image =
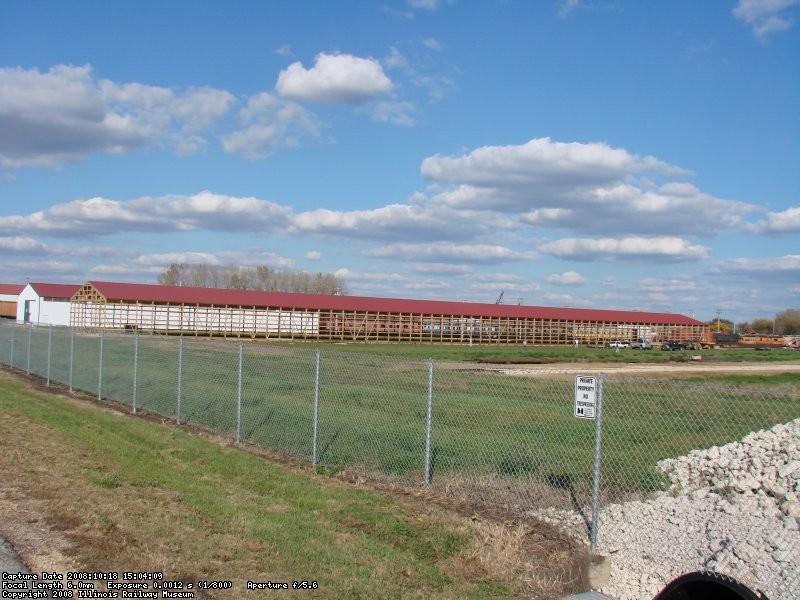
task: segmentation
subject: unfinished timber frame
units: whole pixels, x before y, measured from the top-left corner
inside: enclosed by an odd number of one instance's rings
[[[627,341],[704,340],[709,334],[705,324],[675,314],[673,323],[662,314],[622,312],[628,319],[579,318],[584,314],[590,315],[601,311],[563,310],[574,315],[561,317],[536,316],[537,307],[506,307],[524,315],[500,316],[475,312],[459,314],[439,312],[329,308],[313,305],[322,302],[347,304],[347,297],[326,297],[298,294],[259,293],[267,302],[259,304],[207,303],[202,301],[202,291],[195,302],[162,301],[142,299],[109,299],[90,281],[74,295],[71,301],[70,325],[81,328],[125,330],[179,335],[364,342],[375,341],[452,344],[602,345],[609,341]],[[414,301],[387,301],[383,303],[436,308],[457,306],[498,311],[495,305]],[[293,305],[269,304],[270,297],[285,300],[288,295],[299,300]]]
[[[71,326],[95,329],[139,330],[160,333],[185,335],[239,337],[300,336],[314,335],[318,329],[318,315],[312,312],[289,309],[191,303],[179,303],[147,301],[109,301],[91,286],[85,286],[72,297]]]

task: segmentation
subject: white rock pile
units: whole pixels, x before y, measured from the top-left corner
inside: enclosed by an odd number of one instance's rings
[[[800,477],[800,418],[787,424],[777,425],[770,430],[751,433],[740,441],[724,446],[690,452],[687,457],[662,461],[658,466],[673,480],[672,491],[679,493],[688,493],[704,489],[717,493],[747,497],[770,498],[786,516],[800,518],[800,502],[798,498]]]
[[[685,573],[706,569],[734,577],[755,591],[761,591],[771,600],[800,598],[800,424],[798,420],[749,434],[740,441],[718,447],[693,451],[684,457],[662,461],[659,466],[672,481],[671,488],[648,500],[605,506],[601,511],[597,551],[611,560],[609,581],[599,591],[620,600],[651,599],[672,580]]]

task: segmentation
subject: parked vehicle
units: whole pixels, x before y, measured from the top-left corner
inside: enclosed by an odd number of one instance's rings
[[[661,350],[666,351],[685,350],[689,347],[684,342],[670,341],[666,341],[661,346]]]
[[[611,341],[606,343],[606,347],[609,348],[629,348],[631,344],[625,341]]]
[[[639,340],[631,344],[632,349],[650,350],[654,347],[650,342],[641,340]]]

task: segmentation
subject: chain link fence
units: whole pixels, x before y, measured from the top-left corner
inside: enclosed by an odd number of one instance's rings
[[[84,393],[128,404],[134,412],[145,411],[206,429],[239,442],[255,444],[308,460],[324,470],[348,470],[383,481],[430,488],[434,492],[515,514],[554,520],[587,539],[594,532],[599,553],[622,555],[638,543],[644,547],[625,561],[635,571],[636,583],[624,583],[635,597],[662,588],[670,571],[659,562],[672,560],[674,571],[704,569],[732,575],[773,597],[800,597],[800,502],[800,385],[748,380],[656,379],[642,376],[584,373],[602,381],[602,422],[597,514],[592,513],[598,421],[574,417],[575,375],[551,370],[512,374],[461,363],[420,361],[257,342],[240,343],[217,339],[92,332],[71,329],[3,324],[0,328],[0,362]],[[627,576],[621,563],[611,577],[619,582]],[[606,589],[622,599],[626,594],[611,583]],[[652,582],[641,573],[649,561]],[[655,536],[663,526],[667,542]]]

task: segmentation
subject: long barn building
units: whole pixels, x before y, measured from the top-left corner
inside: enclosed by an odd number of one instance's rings
[[[383,341],[476,344],[595,345],[614,340],[631,341],[704,340],[710,337],[709,327],[701,322],[679,314],[438,301],[182,287],[89,281],[71,297],[70,325],[81,328],[131,330],[184,335],[346,341]]]

